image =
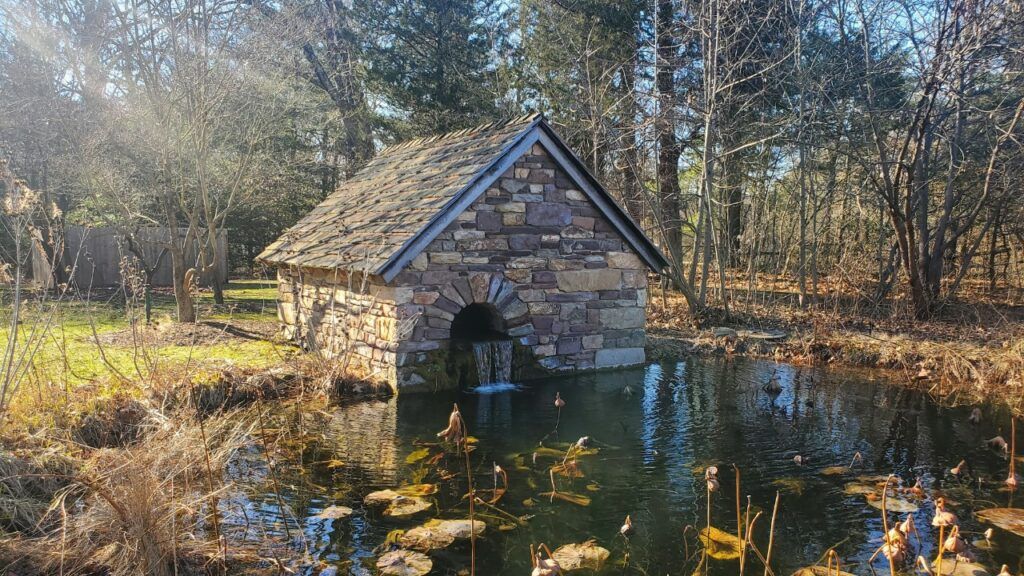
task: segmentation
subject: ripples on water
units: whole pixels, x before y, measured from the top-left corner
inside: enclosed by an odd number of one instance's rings
[[[528,575],[530,544],[544,542],[551,546],[593,538],[613,552],[606,574],[692,574],[695,562],[686,563],[685,525],[703,527],[706,514],[703,469],[712,464],[719,466],[722,488],[712,503],[712,523],[734,534],[736,522],[732,463],[742,470],[742,495],[769,516],[776,489],[783,489],[773,555],[778,575],[788,574],[817,560],[835,544],[848,572],[871,574],[866,562],[881,542],[881,517],[862,497],[843,494],[844,484],[859,474],[895,474],[910,486],[918,476],[928,488],[946,490],[970,542],[985,528],[972,520],[971,509],[1013,505],[1010,494],[999,490],[1008,470],[1006,458],[984,447],[984,440],[997,434],[1008,436],[1008,414],[987,408],[981,426],[968,424],[969,409],[943,409],[921,394],[873,382],[865,375],[741,360],[689,360],[629,370],[567,377],[526,384],[509,391],[408,395],[385,401],[368,401],[312,413],[291,406],[275,417],[275,426],[288,426],[294,459],[278,464],[286,511],[277,506],[263,458],[257,453],[244,453],[232,465],[231,474],[250,496],[228,504],[245,512],[245,527],[256,537],[261,531],[282,532],[284,523],[321,563],[312,573],[327,566],[341,574],[372,574],[373,551],[395,528],[409,528],[423,521],[393,522],[362,506],[362,497],[370,491],[412,482],[437,482],[437,469],[420,462],[406,465],[406,457],[445,426],[452,403],[456,401],[479,448],[472,454],[478,487],[491,487],[491,462],[509,471],[510,489],[498,505],[509,514],[533,517],[517,530],[499,531],[492,524],[478,546],[478,575]],[[581,507],[537,496],[551,488],[542,462],[533,473],[515,469],[514,454],[530,454],[542,439],[549,446],[588,435],[601,450],[598,455],[579,459],[586,477],[575,480],[572,490],[592,497],[592,505]],[[980,557],[994,567],[1007,562],[1016,573],[1023,569],[1024,540],[1002,533],[993,552]],[[465,517],[464,485],[445,481],[435,498],[444,517]],[[920,553],[933,559],[936,536],[929,529],[933,506],[928,499],[914,516],[924,542]],[[468,551],[457,548],[435,557],[435,574],[455,573],[468,559]],[[965,456],[983,488],[968,489],[946,471]],[[858,450],[864,457],[863,468],[846,477],[822,477],[821,468],[847,464]],[[354,516],[336,522],[315,517],[320,510],[335,504],[356,508]],[[617,532],[626,514],[631,515],[637,531],[627,543]],[[737,574],[737,564],[711,561],[709,574]],[[774,397],[761,389],[774,372],[784,390]],[[762,549],[767,541],[768,519],[761,520],[756,535]],[[559,417],[552,401],[557,390],[568,403]],[[437,465],[463,475],[457,461],[443,460]],[[884,560],[878,560],[874,570],[888,574]],[[798,467],[793,457],[799,454],[806,463]]]

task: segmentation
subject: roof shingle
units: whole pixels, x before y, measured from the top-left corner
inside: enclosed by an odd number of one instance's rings
[[[264,250],[257,259],[266,263],[378,273],[390,258],[439,214],[491,164],[514,146],[522,136],[538,123],[541,116],[533,114],[506,122],[405,142],[384,149],[351,179],[343,183],[321,203]]]

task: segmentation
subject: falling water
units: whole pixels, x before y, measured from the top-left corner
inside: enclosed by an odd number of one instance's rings
[[[512,341],[508,340],[477,341],[473,345],[473,350],[477,366],[479,385],[511,382]]]

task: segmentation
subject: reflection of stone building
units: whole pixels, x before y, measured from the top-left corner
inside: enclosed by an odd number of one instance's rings
[[[515,343],[514,377],[522,378],[547,372],[633,365],[644,361],[647,269],[661,270],[667,261],[619,207],[541,117],[535,115],[508,122],[405,143],[386,149],[260,255],[261,261],[277,266],[280,285],[279,315],[288,336],[343,357],[350,365],[400,388],[452,386],[466,380],[457,361],[458,342],[508,338]]]
[[[389,484],[397,481],[396,474],[399,463],[397,429],[397,399],[393,397],[386,400],[373,400],[359,401],[333,407],[331,411],[331,420],[328,424],[329,432],[327,436],[335,441],[330,447],[332,457],[345,463],[346,468],[357,470],[379,484]]]

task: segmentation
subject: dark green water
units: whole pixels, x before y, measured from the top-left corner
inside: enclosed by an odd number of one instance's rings
[[[951,501],[969,542],[987,527],[974,520],[972,510],[1001,506],[1020,506],[1023,499],[1002,490],[1009,463],[1003,454],[986,448],[984,440],[1000,433],[1009,438],[1007,414],[986,407],[980,426],[968,423],[970,408],[944,409],[920,394],[872,381],[866,374],[801,368],[758,361],[689,359],[635,369],[530,383],[520,390],[494,394],[446,393],[407,396],[315,411],[295,406],[274,417],[272,426],[285,428],[289,439],[278,462],[285,512],[277,505],[263,459],[257,454],[242,455],[231,472],[252,497],[233,503],[245,512],[250,537],[260,531],[281,532],[286,521],[296,546],[307,547],[318,564],[299,568],[306,573],[374,574],[375,550],[394,529],[408,529],[432,517],[463,518],[467,515],[464,461],[451,455],[433,465],[406,462],[407,456],[445,427],[452,403],[457,402],[478,447],[471,455],[478,489],[492,487],[492,462],[509,473],[509,491],[497,505],[506,513],[530,518],[512,530],[497,530],[498,514],[484,510],[489,530],[478,542],[477,575],[529,575],[529,545],[543,542],[551,546],[593,539],[612,553],[602,574],[692,574],[697,566],[696,537],[686,526],[705,527],[707,507],[703,471],[710,463],[719,466],[721,487],[712,502],[712,525],[736,532],[734,464],[742,470],[742,498],[765,512],[754,535],[761,550],[767,546],[769,518],[777,489],[782,491],[772,563],[776,574],[786,575],[821,558],[834,545],[847,572],[889,574],[884,558],[869,566],[866,562],[881,542],[881,514],[860,495],[846,495],[843,486],[857,476],[894,473],[909,486],[920,476],[927,492],[914,515],[923,543],[911,538],[914,552],[933,558],[936,537],[930,524],[934,508],[931,498],[941,492]],[[531,454],[542,440],[547,447],[573,441],[588,435],[601,452],[577,459],[585,477],[559,480],[559,488],[591,497],[586,507],[538,496],[551,488],[545,460],[524,459],[528,470],[516,469],[514,454]],[[437,511],[410,521],[393,521],[361,505],[366,492],[414,482],[438,482]],[[1016,573],[1024,571],[1024,539],[997,531],[992,551],[974,551],[994,575],[1004,562]],[[455,574],[468,567],[468,547],[457,545],[434,556],[434,574]],[[858,450],[865,462],[848,475],[822,476],[823,467],[848,464]],[[329,505],[345,505],[357,510],[350,518],[329,521],[315,516]],[[738,562],[711,560],[709,574],[738,574]],[[970,480],[954,478],[947,471],[964,457],[969,462]],[[626,514],[631,515],[637,530],[628,541],[617,533]],[[761,389],[775,372],[784,390],[774,397]],[[567,401],[560,418],[553,404],[556,391]],[[747,574],[762,574],[763,567],[752,555]],[[446,470],[459,476],[441,481]],[[805,465],[793,462],[798,453]]]

